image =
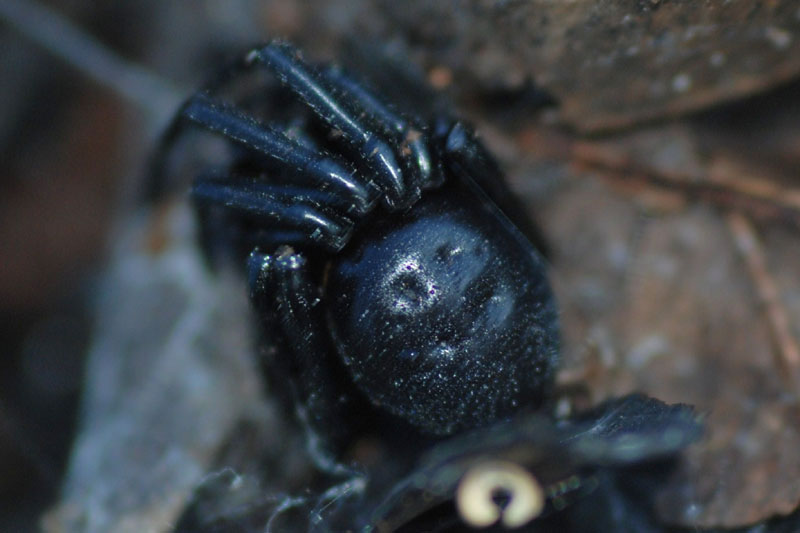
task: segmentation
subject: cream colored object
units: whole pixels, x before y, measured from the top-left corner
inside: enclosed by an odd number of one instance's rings
[[[515,528],[524,525],[534,519],[542,512],[545,501],[544,491],[539,483],[528,471],[513,463],[505,461],[488,461],[472,468],[463,476],[457,489],[456,502],[459,514],[466,523],[474,527],[487,527],[500,520],[508,528]],[[506,492],[510,498],[508,504],[504,507],[499,506],[492,498],[499,492]]]

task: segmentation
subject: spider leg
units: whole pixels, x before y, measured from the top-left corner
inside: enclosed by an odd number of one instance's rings
[[[400,147],[399,153],[405,176],[419,189],[427,189],[439,186],[444,180],[444,175],[434,169],[433,160],[428,148],[428,139],[421,125],[411,123],[382,102],[370,91],[365,89],[361,84],[347,75],[339,67],[329,67],[324,72],[325,77],[335,89],[346,95],[354,107],[365,113],[374,128],[381,129],[384,134],[394,139],[396,145]]]
[[[452,125],[441,123],[434,128],[440,135],[439,141],[443,144],[442,152],[445,166],[464,182],[478,184],[481,193],[486,195],[517,228],[547,257],[548,248],[544,237],[533,223],[524,206],[510,191],[505,182],[502,171],[493,157],[469,128],[462,123],[458,122]]]
[[[347,243],[353,228],[353,220],[336,214],[331,208],[343,202],[334,194],[316,189],[276,185],[253,179],[236,179],[198,178],[193,185],[192,194],[195,201],[201,204],[219,205],[250,218],[269,223],[271,229],[284,229],[302,236],[302,241],[316,243],[332,250],[339,250]]]
[[[348,422],[352,414],[349,398],[340,388],[338,379],[342,371],[334,365],[330,357],[331,351],[322,332],[326,331],[318,291],[309,276],[306,258],[285,247],[273,256],[254,251],[250,256],[248,263],[251,301],[268,323],[267,330],[280,335],[293,356],[288,365],[297,373],[296,388],[298,415],[309,433],[309,452],[317,464],[327,472],[335,474],[353,474],[352,470],[333,460],[347,443],[352,429]],[[320,435],[327,435],[324,442]]]
[[[248,64],[260,63],[267,67],[287,87],[292,91],[337,133],[341,136],[351,151],[351,155],[361,161],[370,169],[385,195],[384,202],[389,209],[403,209],[413,204],[421,194],[419,186],[415,182],[420,180],[405,175],[390,141],[382,131],[377,132],[362,117],[365,110],[358,105],[351,106],[347,104],[347,98],[341,98],[336,87],[337,83],[324,73],[309,66],[299,56],[299,52],[287,44],[274,42],[249,53],[246,60]],[[413,133],[410,140],[415,140]]]
[[[212,132],[219,134],[243,146],[266,156],[290,169],[299,170],[293,179],[294,184],[322,189],[349,199],[351,203],[346,212],[356,215],[363,215],[371,210],[379,194],[378,189],[371,182],[366,182],[337,160],[314,151],[307,146],[288,137],[282,133],[247,116],[241,112],[212,98],[206,94],[200,93],[190,99],[183,108],[181,115],[185,118]]]

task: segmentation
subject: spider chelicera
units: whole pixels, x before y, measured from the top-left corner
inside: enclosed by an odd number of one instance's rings
[[[698,436],[699,426],[688,407],[672,407],[638,396],[612,402],[579,420],[556,422],[536,412],[549,397],[559,356],[557,310],[530,222],[511,196],[494,161],[466,125],[442,115],[422,120],[399,111],[335,66],[310,66],[290,44],[276,41],[251,51],[220,81],[188,99],[167,136],[166,150],[191,124],[225,138],[233,152],[223,166],[197,176],[192,193],[199,210],[208,249],[220,240],[246,255],[251,297],[272,349],[269,365],[276,388],[287,387],[309,432],[312,455],[322,470],[343,473],[342,456],[358,435],[373,434],[387,442],[400,466],[388,469],[356,510],[331,518],[329,527],[395,529],[457,499],[461,518],[476,526],[492,525],[506,511],[492,496],[499,489],[509,501],[503,523],[521,526],[548,507],[560,508],[569,493],[581,493],[600,483],[593,473],[603,468],[675,453]],[[252,70],[266,70],[279,84],[257,98],[221,98],[225,85]],[[262,100],[271,99],[266,120],[257,118]]]

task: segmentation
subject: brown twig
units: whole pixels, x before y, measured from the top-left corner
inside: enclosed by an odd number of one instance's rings
[[[591,141],[574,141],[571,147],[570,160],[581,168],[598,172],[611,181],[622,181],[629,189],[636,181],[646,188],[656,187],[684,193],[688,196],[701,199],[730,208],[740,209],[754,216],[781,219],[800,227],[800,189],[780,185],[771,179],[743,177],[736,172],[728,172],[725,161],[721,160],[713,161],[706,171],[698,174],[682,173],[649,167],[636,161],[625,151]]]
[[[727,218],[728,224],[738,249],[744,259],[764,309],[776,347],[775,353],[777,362],[782,374],[786,378],[794,392],[800,392],[800,348],[797,341],[792,334],[787,314],[781,301],[777,285],[767,267],[765,255],[750,221],[740,213],[732,211]]]

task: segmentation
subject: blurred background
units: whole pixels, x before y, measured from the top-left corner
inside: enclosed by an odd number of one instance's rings
[[[135,101],[96,80],[57,53],[82,54],[61,27],[49,28],[47,14],[32,10],[23,2],[7,2],[1,10],[10,16],[0,19],[0,147],[4,169],[0,185],[0,414],[0,531],[33,531],[45,506],[54,503],[74,433],[92,323],[92,306],[108,249],[111,227],[135,204],[150,153],[172,109],[162,109],[163,115],[157,118],[149,100],[162,95],[146,91]],[[230,3],[231,13],[214,13],[214,3],[181,2],[168,7],[159,2],[97,4],[83,1],[57,1],[47,6],[109,50],[162,76],[165,88],[177,83],[190,87],[200,82],[225,54],[240,50],[261,37],[251,17],[254,7]],[[56,44],[45,48],[27,33],[44,30]]]
[[[793,1],[742,1],[716,8],[655,0],[563,3],[551,2],[413,1],[398,7],[387,1],[201,1],[104,3],[70,0],[43,3],[3,0],[0,10],[0,144],[4,171],[0,180],[0,531],[35,531],[43,513],[57,504],[74,437],[86,423],[80,405],[93,381],[84,381],[86,356],[97,334],[95,312],[110,249],[133,215],[153,207],[141,201],[149,157],[174,107],[205,79],[252,44],[277,36],[292,38],[313,58],[332,59],[355,39],[404,58],[472,120],[509,173],[509,179],[551,243],[554,281],[562,307],[565,351],[562,383],[585,386],[588,401],[636,389],[712,412],[710,444],[692,455],[691,465],[663,506],[685,524],[740,526],[792,511],[800,500],[800,436],[797,394],[800,388],[800,238],[800,10]]]

